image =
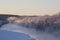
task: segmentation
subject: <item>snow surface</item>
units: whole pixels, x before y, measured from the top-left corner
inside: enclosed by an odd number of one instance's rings
[[[13,32],[5,30],[0,30],[0,40],[33,40],[31,37],[25,34],[16,32]]]
[[[2,30],[8,30],[9,31],[22,33],[26,34],[33,38],[37,40],[60,40],[60,37],[57,37],[48,33],[44,32],[36,31],[35,29],[23,27],[17,24],[16,24],[8,23],[10,24],[3,25],[1,29]],[[26,37],[29,39],[31,38]],[[4,34],[4,33],[3,32],[3,34]],[[6,35],[5,34],[5,36],[6,36]],[[12,36],[13,38],[13,35]],[[14,35],[14,37],[15,37],[15,36]],[[3,37],[2,36],[2,38],[3,38]],[[25,39],[24,38],[24,40],[25,40]]]

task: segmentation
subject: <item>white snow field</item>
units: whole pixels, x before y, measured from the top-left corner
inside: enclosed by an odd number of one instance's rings
[[[4,30],[0,30],[0,40],[31,40],[33,39],[29,36],[25,34],[21,33],[8,31]]]
[[[8,30],[8,31],[12,31],[13,33],[8,32],[8,35],[7,32],[3,31],[3,32],[2,31],[0,31],[0,40],[31,40],[31,38],[30,37],[32,37],[33,38],[33,40],[35,39],[35,40],[60,40],[60,37],[56,37],[57,36],[51,35],[52,34],[46,33],[46,32],[40,32],[40,31],[36,31],[35,29],[32,28],[26,28],[26,27],[23,27],[17,24],[12,24],[12,23],[6,24],[2,26],[2,28],[0,30]],[[29,36],[26,36],[25,34],[29,35]],[[24,34],[21,34],[21,33],[24,33]],[[17,34],[16,32],[18,32]],[[31,36],[29,37],[29,36]],[[2,33],[1,33],[2,32]],[[5,33],[4,32],[5,32]],[[5,33],[6,33],[6,34]],[[11,37],[11,38],[10,38]],[[5,39],[6,38],[6,39]]]

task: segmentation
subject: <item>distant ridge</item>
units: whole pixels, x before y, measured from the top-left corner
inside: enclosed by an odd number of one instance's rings
[[[5,19],[9,17],[19,17],[21,16],[9,14],[0,14],[0,19]]]
[[[9,16],[16,17],[20,17],[18,15],[8,14],[0,14],[0,16],[8,16],[11,17]]]

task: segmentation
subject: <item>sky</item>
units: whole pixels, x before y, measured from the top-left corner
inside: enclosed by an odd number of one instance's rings
[[[44,15],[49,14],[50,15],[60,12],[60,0],[0,0],[0,14],[10,14],[23,15]]]

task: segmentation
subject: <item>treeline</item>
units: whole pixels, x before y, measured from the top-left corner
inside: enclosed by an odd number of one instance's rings
[[[10,22],[10,23],[17,23],[19,25],[23,26],[23,27],[27,27],[27,28],[34,28],[38,30],[42,30],[45,31],[48,30],[49,32],[55,31],[55,30],[60,30],[60,12],[58,14],[52,15],[51,16],[50,15],[45,15],[45,16],[16,16],[16,15],[8,15],[8,16],[7,15],[4,15],[0,17],[0,21],[2,21],[2,22],[0,22],[0,25],[1,23],[3,24],[3,23],[5,24]],[[1,20],[1,17],[3,20]],[[5,16],[7,16],[5,17]]]
[[[1,26],[10,22],[7,20],[7,18],[12,17],[21,17],[17,15],[13,15],[5,14],[0,14],[0,27],[3,27]]]
[[[56,30],[60,30],[60,12],[57,14],[53,15],[49,16],[51,15],[39,16],[22,16],[18,18],[19,17],[9,17],[8,20],[10,22],[16,23],[22,26],[29,28],[34,28],[38,30],[43,30],[44,31],[49,30],[51,32]]]

